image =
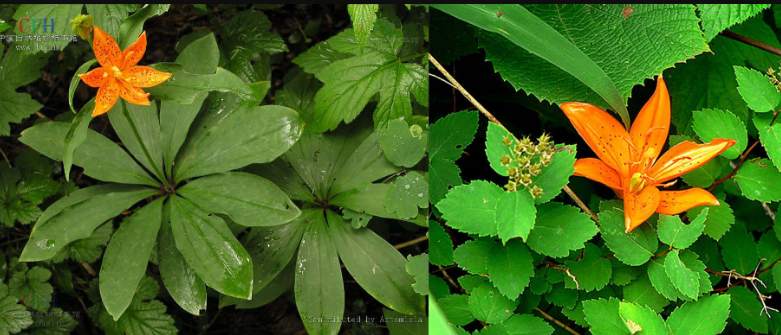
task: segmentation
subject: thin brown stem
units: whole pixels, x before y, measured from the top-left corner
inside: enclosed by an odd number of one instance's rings
[[[517,142],[518,140],[505,126],[474,98],[441,64],[429,53],[428,56],[429,61],[439,70],[456,90],[457,90],[481,112],[486,117],[491,121],[502,128],[514,137]],[[598,218],[574,192],[566,184],[563,189],[577,204],[583,211],[590,215],[595,222],[598,222]]]
[[[11,163],[4,151],[1,149],[0,148],[0,153],[7,164],[9,168],[13,168]]]
[[[553,322],[568,332],[574,335],[580,335],[579,333],[568,326],[562,322],[556,319],[541,309],[537,307],[535,307],[535,311],[539,312],[544,318],[552,322]]]
[[[767,44],[747,37],[742,35],[737,34],[728,30],[724,30],[720,35],[746,44],[763,50],[772,53],[776,55],[781,56],[781,49],[772,46]]]
[[[715,182],[707,191],[711,191],[717,186],[735,175],[740,168],[746,160],[750,152],[761,142],[758,138],[741,156],[739,163],[735,167],[729,174]],[[779,112],[780,111],[776,111],[773,118],[768,127],[772,126],[778,118]]]
[[[395,249],[400,249],[413,245],[423,242],[427,240],[428,240],[428,236],[421,236],[421,237],[405,242],[395,245],[394,246]]]

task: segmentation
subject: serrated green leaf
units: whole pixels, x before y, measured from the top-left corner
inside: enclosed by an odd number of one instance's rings
[[[413,256],[407,256],[408,263],[405,265],[407,273],[415,278],[415,282],[412,286],[415,292],[422,295],[429,295],[429,272],[428,268],[429,264],[429,255],[425,254]]]
[[[685,303],[674,310],[667,319],[667,323],[674,334],[679,335],[714,335],[719,334],[725,329],[727,318],[730,313],[730,295],[707,295],[696,301]],[[690,320],[707,320],[707,322],[693,322]]]
[[[404,176],[396,178],[393,185],[388,191],[385,198],[385,208],[390,213],[394,213],[403,219],[410,219],[415,218],[418,214],[418,208],[428,208],[428,185],[425,176],[415,171],[411,171]]]
[[[731,309],[730,318],[745,328],[760,333],[766,333],[768,329],[767,317],[762,312],[763,305],[758,299],[755,293],[748,288],[741,286],[737,286],[730,289],[728,293],[731,299],[730,309]]]
[[[771,82],[769,78],[762,73],[758,71],[735,65],[734,69],[738,84],[738,90],[743,99],[751,109],[758,113],[768,112],[774,110],[781,100],[781,94]]]
[[[680,259],[678,250],[673,250],[666,255],[664,262],[665,272],[669,276],[674,287],[680,291],[685,296],[693,300],[698,295],[699,289],[699,275],[687,267]]]
[[[722,258],[727,270],[736,270],[739,274],[746,275],[752,274],[756,267],[759,260],[759,256],[756,242],[754,238],[741,223],[733,227],[724,237],[720,242],[722,249]]]
[[[520,302],[511,300],[503,295],[494,287],[489,283],[484,283],[473,289],[469,297],[468,307],[476,319],[491,324],[501,323],[507,320],[513,315],[512,310],[513,312]]]
[[[340,52],[334,49],[329,42],[334,39],[339,38],[341,34],[340,34],[326,41],[321,42],[311,47],[292,60],[293,63],[298,65],[307,73],[316,75],[325,68],[330,65],[339,60],[352,57],[352,54],[348,53]]]
[[[634,303],[642,306],[646,306],[658,313],[662,312],[665,306],[669,305],[671,303],[653,287],[647,275],[643,274],[623,288],[623,301]]]
[[[4,284],[0,283],[0,333],[8,334],[11,333],[17,333],[24,329],[28,328],[33,322],[30,311],[29,313],[23,305],[18,304],[18,299],[8,294],[8,287]]]
[[[686,213],[690,217],[697,217],[708,207],[708,214],[705,223],[704,234],[718,241],[725,233],[731,229],[732,225],[735,221],[735,217],[731,208],[727,202],[720,200],[720,206],[702,206],[691,209]]]
[[[53,308],[48,311],[49,312],[37,314],[33,319],[33,323],[28,330],[30,335],[64,335],[71,334],[78,324],[78,322],[70,315],[72,314],[59,308]]]
[[[586,320],[591,327],[590,330],[592,334],[597,335],[620,335],[618,334],[628,335],[632,334],[626,326],[619,313],[620,301],[614,297],[608,300],[602,299],[583,301],[583,308]]]
[[[678,216],[664,215],[659,215],[658,229],[658,233],[660,241],[669,245],[674,248],[683,249],[687,248],[693,244],[699,237],[704,229],[709,209],[706,206],[689,225],[685,225]]]
[[[509,335],[522,335],[527,334],[550,335],[554,333],[555,329],[547,322],[542,318],[528,314],[514,314],[511,318],[500,324],[504,331]]]
[[[20,271],[13,274],[9,281],[9,286],[10,294],[23,302],[25,306],[37,311],[44,312],[48,310],[52,300],[53,288],[48,282],[51,277],[51,271],[41,266],[36,266],[26,271]]]
[[[734,25],[742,22],[766,9],[770,8],[770,4],[698,4],[697,6],[701,19],[706,41],[711,41],[716,35]]]
[[[647,273],[652,286],[661,294],[671,301],[675,301],[678,299],[685,299],[685,297],[673,284],[669,275],[667,275],[665,267],[665,262],[667,255],[660,257],[651,259],[647,269]]]
[[[479,113],[475,111],[463,111],[449,114],[438,120],[430,126],[429,137],[429,156],[432,161],[439,158],[455,161],[461,156],[465,148],[471,144],[474,139],[478,126]]]
[[[438,221],[429,221],[429,229],[428,233],[429,237],[429,250],[430,256],[429,256],[431,264],[442,266],[448,266],[454,264],[453,251],[453,243],[450,237]]]
[[[599,232],[599,229],[587,214],[581,212],[578,208],[553,202],[541,205],[537,208],[539,212],[536,223],[528,238],[527,242],[530,248],[539,253],[552,257],[566,257],[571,250],[583,249],[585,242],[589,240]],[[552,244],[551,241],[557,241]]]
[[[4,84],[0,86],[0,136],[6,136],[10,135],[10,123],[18,123],[43,107],[44,106],[31,98],[29,94],[23,93],[17,93],[11,88]]]
[[[735,78],[734,65],[745,66],[749,64],[756,69],[765,69],[778,66],[780,57],[743,43],[723,36],[716,36],[709,44],[714,54],[707,53],[700,55],[684,64],[680,64],[664,73],[671,97],[672,122],[680,134],[693,135],[694,133],[691,127],[691,112],[707,108],[716,108],[734,113],[745,123],[749,122],[750,113],[746,104],[742,99],[737,88],[738,84]],[[777,47],[781,47],[773,29],[765,23],[761,17],[754,17],[741,24],[731,27],[730,31]]]
[[[475,320],[469,307],[469,302],[470,298],[468,295],[458,294],[454,294],[443,297],[437,300],[449,322],[458,326],[463,326],[468,324]]]
[[[347,8],[353,25],[353,30],[356,38],[361,45],[365,44],[373,30],[379,8],[379,4],[349,4]]]
[[[554,305],[559,306],[565,309],[571,309],[575,307],[578,301],[580,295],[578,290],[566,288],[564,284],[560,283],[551,288],[550,292],[546,293],[545,296],[546,301],[547,301]]]
[[[557,146],[558,152],[554,154],[550,164],[541,168],[541,172],[538,176],[533,177],[531,187],[535,186],[539,187],[543,190],[543,194],[535,199],[535,203],[540,204],[545,203],[556,197],[569,182],[569,177],[573,175],[575,171],[574,167],[576,150],[574,145],[570,146]]]
[[[579,261],[566,261],[565,263],[569,269],[571,274],[577,279],[577,283],[569,276],[565,278],[565,287],[570,288],[576,288],[587,292],[595,290],[600,290],[608,284],[612,275],[612,267],[609,260],[603,257],[599,247],[591,243],[586,243],[585,248],[583,253],[584,257]]]
[[[640,226],[628,233],[625,232],[624,219],[624,213],[616,209],[603,211],[598,214],[601,234],[608,248],[614,252],[617,259],[630,266],[638,266],[647,262],[654,254],[658,246],[658,242],[656,232],[652,226],[647,224]]]
[[[646,306],[641,306],[630,303],[620,302],[619,307],[619,313],[624,322],[630,330],[640,330],[639,334],[657,334],[659,335],[672,334],[671,330],[659,314]]]
[[[442,212],[442,217],[447,221],[447,225],[465,233],[477,234],[481,236],[493,236],[497,235],[497,228],[495,222],[495,216],[496,206],[501,196],[505,191],[497,185],[489,182],[477,180],[467,185],[462,185],[454,188],[448,193],[446,198],[441,201],[437,204],[437,208]]]
[[[511,239],[520,237],[525,243],[530,231],[535,227],[536,209],[534,206],[534,199],[530,193],[524,189],[513,192],[506,192],[500,196],[496,204],[495,221],[499,237],[505,245]]]
[[[694,111],[692,116],[693,128],[703,142],[709,142],[715,139],[734,139],[737,143],[724,151],[721,155],[728,159],[735,159],[745,150],[748,141],[746,128],[742,121],[734,114],[716,109],[704,109],[699,111]],[[718,123],[719,127],[712,127]]]
[[[487,268],[490,281],[502,294],[511,300],[515,301],[529,284],[531,276],[534,276],[534,270],[532,256],[527,247],[521,241],[513,240],[507,243],[503,246],[497,243],[493,243],[487,259]]]
[[[492,250],[495,243],[487,240],[470,240],[459,246],[455,250],[453,255],[457,265],[470,273],[488,275],[488,256]]]
[[[454,162],[447,159],[436,158],[431,160],[429,164],[429,201],[435,205],[445,198],[448,191],[454,187],[461,185],[462,181],[460,175],[461,172],[459,168]]]

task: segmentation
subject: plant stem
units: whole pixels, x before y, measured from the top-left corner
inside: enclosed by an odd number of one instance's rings
[[[542,310],[541,308],[535,307],[535,311],[539,312],[543,317],[555,323],[562,328],[570,333],[574,335],[580,335],[580,334],[562,322],[556,319]]]
[[[461,85],[457,81],[431,54],[427,54],[430,61],[445,77],[456,90],[457,90],[481,112],[485,116],[492,122],[499,126],[512,135],[517,142],[519,140],[497,119],[484,107]],[[563,189],[577,204],[585,213],[589,214],[594,222],[598,222],[598,218],[574,192],[566,184]]]
[[[729,174],[715,182],[711,187],[709,187],[708,191],[712,191],[714,188],[728,179],[733,177],[743,164],[746,160],[750,152],[761,142],[758,138],[741,156],[739,163],[735,167]],[[780,111],[776,111],[772,120],[768,126],[768,127],[772,127],[778,117]]]
[[[772,46],[767,44],[747,37],[742,35],[737,34],[728,30],[724,30],[720,35],[746,44],[760,49],[774,54],[780,56],[781,56],[781,49]]]
[[[428,240],[428,236],[425,236],[425,235],[418,238],[405,242],[395,245],[394,246],[395,249],[400,249],[413,245],[420,243],[424,241]]]

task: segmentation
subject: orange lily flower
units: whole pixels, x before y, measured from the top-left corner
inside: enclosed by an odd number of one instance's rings
[[[664,155],[658,157],[668,136],[671,116],[669,95],[663,79],[659,76],[655,93],[642,109],[628,132],[619,121],[602,109],[587,103],[573,102],[563,103],[560,107],[584,140],[599,158],[582,158],[575,162],[575,174],[603,184],[613,189],[624,202],[625,218],[625,228],[627,233],[646,221],[654,212],[670,215],[678,214],[701,205],[719,205],[719,201],[709,192],[701,188],[693,188],[681,191],[660,191],[657,187],[667,188],[676,182],[670,181],[701,166],[736,143],[734,139],[715,139],[706,144],[699,144],[689,141],[685,141],[669,149]]]
[[[79,76],[86,84],[92,87],[99,87],[92,116],[99,116],[109,111],[121,96],[127,102],[134,104],[148,106],[150,103],[148,99],[149,93],[145,93],[141,88],[156,86],[171,77],[171,73],[162,72],[146,66],[136,66],[145,53],[147,43],[145,31],[133,44],[123,51],[121,51],[116,41],[108,34],[98,27],[94,26],[93,47],[97,61],[102,66]]]

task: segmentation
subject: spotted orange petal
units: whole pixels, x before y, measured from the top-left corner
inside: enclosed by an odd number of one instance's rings
[[[100,87],[97,94],[95,101],[95,108],[93,111],[92,116],[95,117],[103,114],[109,111],[114,105],[117,101],[120,95],[119,85],[114,77],[110,77],[106,84]]]
[[[121,66],[121,51],[116,41],[107,33],[98,27],[94,25],[93,47],[96,58],[99,63],[102,67],[110,68],[113,66]]]
[[[150,102],[148,98],[149,93],[145,93],[142,89],[132,86],[126,83],[121,80],[116,81],[119,85],[120,97],[130,103],[138,105],[149,106]]]
[[[629,163],[634,156],[631,148],[633,144],[628,133],[619,121],[605,111],[591,104],[575,102],[570,102],[559,105],[581,136],[602,161],[615,170],[622,176],[628,176]]]
[[[654,160],[659,157],[667,138],[669,131],[671,114],[670,105],[670,97],[665,83],[661,76],[658,77],[656,90],[653,95],[640,111],[637,117],[634,121],[629,132],[634,144],[640,153],[644,153],[649,149],[653,149],[654,155],[650,158]]]
[[[693,188],[681,191],[661,191],[660,202],[656,212],[661,214],[672,215],[679,214],[692,208],[705,205],[716,206],[720,205],[718,199],[708,191],[701,188]]]
[[[703,144],[699,144],[689,141],[682,142],[668,150],[654,165],[650,170],[648,175],[658,183],[663,183],[670,180],[687,173],[703,165],[736,143],[734,139],[714,139],[709,143]]]
[[[93,69],[85,74],[80,74],[79,77],[83,82],[92,87],[99,87],[103,85],[107,82],[108,78],[108,74],[103,67]]]
[[[134,66],[123,72],[123,74],[128,84],[137,87],[152,87],[158,85],[171,77],[171,73],[162,72],[146,66]]]
[[[144,31],[137,40],[131,45],[122,52],[122,58],[124,61],[122,68],[123,70],[134,66],[142,59],[146,49],[147,43],[147,39],[146,34]]]
[[[615,170],[600,160],[595,158],[583,158],[577,160],[574,165],[575,169],[574,175],[585,177],[589,179],[603,184],[613,189],[621,190],[621,177]]]
[[[637,193],[630,192],[625,189],[624,194],[625,228],[627,233],[643,223],[655,212],[660,202],[660,191],[655,187],[649,187],[644,188],[641,192]]]

